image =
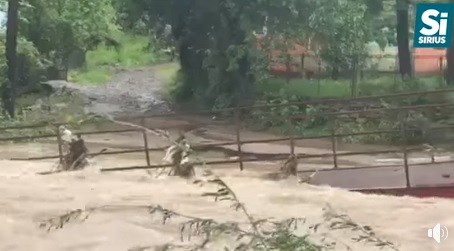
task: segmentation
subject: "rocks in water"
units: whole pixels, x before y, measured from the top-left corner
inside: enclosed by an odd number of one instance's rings
[[[35,111],[38,110],[45,110],[50,111],[51,109],[49,102],[45,102],[41,99],[37,99],[35,103],[34,104],[30,106],[25,108],[25,110]]]
[[[52,95],[58,96],[67,95],[71,95],[75,93],[76,92],[80,92],[81,89],[74,85],[66,81],[60,80],[52,80],[41,84],[44,87],[49,90],[51,90]]]

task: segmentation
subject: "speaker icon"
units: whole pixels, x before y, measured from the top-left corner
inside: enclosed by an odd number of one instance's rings
[[[439,243],[441,239],[446,240],[448,237],[448,231],[447,227],[439,225],[441,224],[439,223],[432,227],[434,228],[428,229],[428,237],[432,238]]]

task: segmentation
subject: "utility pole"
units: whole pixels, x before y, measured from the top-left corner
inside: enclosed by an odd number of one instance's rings
[[[446,79],[446,80],[447,85],[454,85],[454,40],[452,37],[450,46],[447,50],[447,56],[446,54],[447,60]],[[454,32],[454,20],[453,18],[452,31],[452,35]],[[454,3],[454,0],[450,0],[451,3]]]

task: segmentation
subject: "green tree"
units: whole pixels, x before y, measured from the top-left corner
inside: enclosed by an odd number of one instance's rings
[[[169,23],[172,27],[172,33],[178,49],[181,69],[179,75],[183,83],[178,96],[182,99],[195,99],[210,107],[235,105],[253,102],[254,86],[258,76],[257,72],[266,66],[258,66],[253,63],[261,56],[255,49],[256,40],[252,32],[258,25],[262,25],[266,16],[270,20],[267,24],[270,36],[277,37],[281,34],[287,34],[295,29],[301,22],[304,16],[301,10],[305,10],[306,1],[287,0],[279,2],[268,0],[262,1],[216,0],[212,1],[204,0],[171,0],[165,1],[157,0],[155,1],[142,1],[142,9],[147,9],[147,15],[155,22]]]
[[[188,0],[166,0],[145,1],[135,0],[133,8],[124,13],[137,13],[137,9],[147,10],[144,14],[153,23],[161,22],[172,24],[172,33],[178,48],[181,69],[179,75],[182,82],[178,92],[178,97],[184,100],[191,99],[202,101],[208,106],[226,106],[251,103],[254,99],[254,85],[261,77],[267,66],[263,59],[266,55],[255,48],[257,41],[252,32],[263,26],[265,18],[268,32],[264,45],[283,46],[293,46],[289,41],[305,43],[313,39],[321,41],[323,58],[329,61],[336,70],[357,68],[363,58],[365,42],[369,39],[366,8],[364,3],[351,0],[320,1],[304,0],[286,0],[278,2],[270,0],[241,1],[237,0]],[[138,18],[129,19],[133,22]]]
[[[310,18],[310,27],[315,31],[319,41],[323,41],[320,53],[321,57],[331,66],[333,79],[337,79],[341,71],[353,71],[352,75],[354,82],[354,91],[353,95],[357,94],[356,82],[356,77],[359,71],[360,66],[364,63],[365,55],[367,54],[366,47],[366,43],[370,40],[371,36],[369,32],[369,24],[367,16],[367,6],[363,3],[350,0],[345,1],[341,0],[320,1]]]
[[[49,0],[45,1],[37,0],[28,0],[24,6],[21,12],[20,34],[33,43],[41,54],[53,62],[55,66],[66,68],[69,54],[75,50],[87,51],[95,48],[97,44],[105,41],[110,38],[117,28],[115,23],[116,19],[116,13],[111,0],[100,0],[96,1],[84,0]]]
[[[397,46],[396,33],[396,21],[395,0],[366,0],[366,3],[370,20],[370,27],[372,35],[372,40],[378,43],[382,49],[388,45],[391,46]]]

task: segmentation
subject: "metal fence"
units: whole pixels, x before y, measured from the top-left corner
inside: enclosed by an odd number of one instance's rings
[[[340,63],[337,65],[324,63],[321,59],[315,56],[306,55],[300,56],[290,56],[285,59],[276,59],[270,63],[270,70],[271,74],[289,83],[291,81],[301,84],[306,84],[317,85],[318,90],[325,87],[324,84],[332,85],[333,84],[344,86],[344,89],[350,89],[349,93],[353,93],[353,88],[357,88],[364,95],[369,95],[378,91],[377,84],[388,90],[381,93],[389,93],[397,91],[409,90],[408,85],[419,83],[429,84],[436,87],[443,86],[446,84],[445,75],[447,67],[447,62],[445,53],[433,54],[426,55],[426,54],[412,52],[412,61],[414,81],[402,81],[399,71],[399,66],[397,54],[385,54],[369,55],[365,57],[363,63],[357,67],[357,71],[345,68],[346,63]],[[410,89],[415,89],[420,87],[412,85]],[[334,67],[338,70],[335,74]],[[318,96],[322,95],[319,90]]]
[[[303,77],[307,73],[311,73],[317,76],[323,76],[329,71],[328,66],[335,67],[345,70],[345,63],[340,63],[337,65],[332,62],[329,64],[323,61],[319,56],[313,55],[306,55],[304,50],[293,55],[282,53],[273,56],[270,63],[271,69],[277,72],[287,72],[300,73],[298,74],[294,74],[295,77]],[[417,75],[437,75],[443,72],[447,67],[446,51],[427,48],[422,49],[418,48],[411,52],[411,58],[414,69],[414,73]],[[365,73],[398,73],[399,68],[398,59],[397,48],[394,46],[395,52],[379,52],[375,53],[369,52],[370,53],[362,58],[362,62],[359,70]]]
[[[331,139],[331,154],[296,154],[298,159],[322,158],[327,157],[332,158],[333,168],[339,170],[344,170],[349,168],[339,168],[338,158],[343,156],[389,154],[394,153],[402,154],[404,164],[386,165],[376,165],[351,167],[355,169],[365,169],[387,167],[404,167],[407,187],[410,187],[408,155],[412,152],[421,151],[421,147],[410,147],[403,145],[397,150],[363,151],[338,153],[338,139],[348,136],[382,134],[402,134],[415,129],[403,128],[392,130],[386,130],[362,132],[343,134],[337,133],[334,126],[329,134],[318,136],[301,136],[291,135],[287,137],[271,138],[256,140],[242,140],[241,119],[241,110],[248,110],[297,105],[324,104],[344,104],[356,101],[375,101],[383,99],[394,99],[403,97],[433,95],[439,93],[454,92],[454,89],[444,89],[442,90],[402,93],[344,99],[329,99],[273,105],[267,104],[248,107],[239,107],[210,111],[203,111],[189,114],[171,113],[148,116],[122,117],[117,120],[134,121],[138,124],[145,125],[145,120],[151,120],[158,117],[172,117],[231,112],[235,114],[234,119],[236,140],[226,142],[192,145],[193,150],[199,151],[236,144],[238,159],[232,160],[220,160],[208,161],[203,164],[213,165],[237,163],[242,171],[246,162],[286,160],[290,154],[295,154],[295,141],[303,139]],[[93,155],[108,155],[143,152],[146,160],[146,165],[138,166],[103,168],[101,172],[123,171],[130,170],[159,168],[172,166],[168,164],[151,164],[149,152],[164,151],[167,147],[149,148],[146,130],[134,128],[128,129],[76,132],[85,135],[130,132],[140,132],[143,136],[143,148],[139,149],[118,151],[109,151]],[[454,108],[454,103],[440,103],[438,104],[422,105],[360,110],[356,111],[330,112],[313,115],[293,115],[283,119],[293,120],[298,119],[306,119],[312,116],[324,117],[333,123],[342,116],[354,114],[372,114],[398,112],[406,112],[411,110],[444,109]],[[56,138],[58,143],[58,154],[50,156],[34,156],[26,159],[33,160],[54,159],[63,158],[61,136],[58,129],[59,124],[39,124],[34,125],[0,128],[0,130],[18,130],[48,126],[54,126],[56,133],[37,136],[27,136],[0,138],[0,141],[12,141],[43,138]],[[254,143],[271,143],[274,142],[287,142],[289,147],[289,154],[271,154],[267,156],[249,158],[243,157],[242,145]],[[442,161],[438,162],[432,157],[432,162],[413,164],[411,165],[432,165],[450,163],[454,161]],[[440,126],[426,129],[433,131],[450,129],[454,126]],[[305,170],[302,172],[312,172],[316,170]],[[320,173],[330,169],[321,169]],[[148,128],[152,129],[163,129],[161,128]]]

